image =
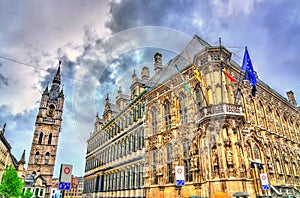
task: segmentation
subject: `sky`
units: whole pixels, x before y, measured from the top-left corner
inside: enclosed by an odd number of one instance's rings
[[[100,0],[81,1],[77,0],[58,0],[46,1],[32,0],[28,1],[16,0],[1,0],[0,8],[0,127],[7,123],[5,136],[11,145],[13,155],[19,160],[25,148],[27,162],[28,160],[34,128],[35,120],[41,98],[41,94],[48,82],[51,83],[58,66],[58,60],[62,60],[61,73],[65,96],[62,130],[60,134],[54,176],[58,178],[60,164],[73,164],[73,174],[77,176],[83,176],[84,172],[87,141],[93,129],[93,123],[97,112],[102,115],[107,93],[112,103],[119,88],[125,93],[128,91],[134,69],[139,78],[142,66],[148,66],[153,75],[153,55],[157,52],[163,53],[163,64],[165,64],[185,47],[195,34],[212,45],[218,45],[218,39],[222,38],[222,43],[232,54],[232,58],[241,65],[245,45],[247,46],[252,62],[259,78],[282,96],[286,97],[286,92],[292,90],[298,103],[300,103],[300,80],[298,71],[299,67],[300,21],[300,1],[296,0],[205,0],[193,1],[153,0],[149,1],[137,0]]]

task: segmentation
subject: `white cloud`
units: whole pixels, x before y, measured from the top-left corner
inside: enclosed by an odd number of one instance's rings
[[[251,14],[254,9],[254,4],[258,1],[252,0],[242,0],[244,1],[236,0],[231,0],[225,1],[217,0],[213,0],[212,3],[212,8],[214,12],[215,12],[217,16],[226,17],[237,17],[240,15],[246,15]]]
[[[9,79],[8,86],[3,85],[0,91],[0,95],[6,97],[0,97],[0,104],[4,105],[8,105],[12,107],[12,113],[15,114],[28,110],[32,109],[36,107],[36,103],[39,99],[41,88],[39,80],[40,75],[32,68],[23,67],[17,64],[7,63],[5,62],[1,71],[2,75],[3,75]]]

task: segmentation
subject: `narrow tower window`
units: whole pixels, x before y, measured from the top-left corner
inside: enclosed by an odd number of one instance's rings
[[[43,132],[41,132],[39,136],[38,144],[41,144],[42,142],[43,136]]]
[[[48,145],[51,145],[52,139],[52,134],[51,132],[48,138]]]

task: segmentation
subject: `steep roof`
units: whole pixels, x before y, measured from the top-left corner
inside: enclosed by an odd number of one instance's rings
[[[169,61],[162,69],[159,73],[152,76],[150,80],[148,81],[147,86],[153,88],[165,82],[169,79],[177,74],[178,74],[178,72],[175,66],[176,64],[180,70],[181,71],[185,69],[191,65],[187,56],[187,53],[191,59],[193,59],[195,55],[196,55],[203,51],[206,47],[210,47],[211,45],[196,35],[193,38],[183,50],[174,58]]]

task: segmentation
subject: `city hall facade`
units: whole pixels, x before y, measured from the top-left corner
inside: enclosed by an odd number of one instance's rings
[[[162,64],[162,54],[158,53],[154,54],[154,64],[152,68],[143,67],[140,78],[133,71],[130,95],[125,95],[120,89],[114,104],[107,95],[102,117],[96,116],[94,129],[88,141],[84,182],[84,197],[159,197],[188,197],[193,196],[210,197],[217,192],[223,192],[231,196],[236,193],[247,194],[251,197],[262,196],[280,197],[285,196],[300,196],[300,113],[292,91],[287,93],[288,100],[277,93],[257,77],[256,92],[255,97],[248,80],[240,80],[243,75],[238,64],[231,59],[231,52],[222,46],[212,46],[196,35],[189,43],[183,51],[165,65]],[[185,184],[181,186],[176,185],[175,166],[183,166]],[[269,184],[267,190],[262,190],[261,174],[266,175]],[[220,59],[229,74],[238,81],[233,82],[223,72]],[[150,68],[154,74],[150,77]]]

